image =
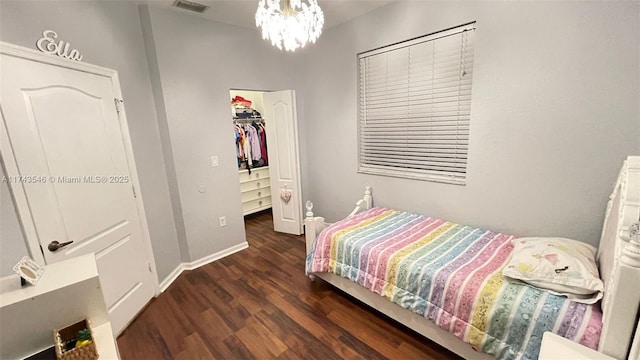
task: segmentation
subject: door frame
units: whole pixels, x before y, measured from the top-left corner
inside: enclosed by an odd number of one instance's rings
[[[276,90],[264,90],[245,88],[232,88],[229,89],[230,94],[234,92],[251,92],[260,93],[263,98],[265,94],[284,91],[292,91],[293,108],[292,111],[294,119],[293,124],[295,156],[295,161],[297,166],[298,176],[297,184],[299,195],[299,207],[301,219],[299,233],[298,235],[304,234],[304,209],[302,201],[302,177],[300,161],[300,153],[298,125],[298,117],[297,94],[296,90],[292,88]],[[278,202],[280,191],[275,191],[269,182],[271,191],[272,205],[271,209],[273,209],[273,205],[277,200]],[[278,162],[277,158],[272,158],[268,163]],[[272,168],[269,164],[270,179],[272,179]],[[266,104],[261,115],[264,117],[266,112]],[[264,118],[267,124],[274,119]],[[269,132],[267,132],[267,139],[269,139]],[[245,222],[244,215],[243,216],[243,223]],[[274,228],[275,226],[275,218],[274,220]]]
[[[119,108],[117,114],[132,185],[136,193],[135,201],[139,218],[142,236],[142,241],[149,267],[153,275],[153,284],[156,296],[160,293],[155,260],[153,253],[145,210],[143,202],[130,134],[125,110],[123,104]],[[8,55],[49,65],[61,67],[110,78],[115,95],[114,107],[116,99],[122,102],[122,94],[118,74],[116,70],[45,54],[28,48],[0,41],[0,54]],[[24,233],[26,245],[31,257],[38,263],[42,265],[46,264],[40,246],[35,224],[31,214],[24,186],[20,182],[8,184],[13,198],[20,225]],[[0,103],[0,117],[2,121],[0,128],[0,159],[3,163],[8,177],[16,177],[20,175],[15,155],[12,148],[4,115]]]

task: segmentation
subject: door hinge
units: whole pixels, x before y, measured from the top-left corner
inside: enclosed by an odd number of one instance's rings
[[[116,110],[118,114],[121,113],[122,110],[123,100],[121,99],[114,98],[114,102],[115,104]]]
[[[132,185],[132,189],[134,198],[137,198],[137,195],[136,190],[134,185]]]

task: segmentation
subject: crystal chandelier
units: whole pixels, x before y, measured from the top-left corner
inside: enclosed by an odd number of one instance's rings
[[[304,47],[308,42],[315,43],[321,34],[324,22],[324,15],[316,0],[283,0],[283,5],[281,9],[281,0],[260,0],[255,16],[256,20],[256,26],[262,29],[262,36],[265,40],[270,39],[272,44],[281,50],[294,51],[298,48]]]

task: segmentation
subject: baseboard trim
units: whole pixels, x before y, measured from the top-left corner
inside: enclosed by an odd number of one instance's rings
[[[184,271],[188,271],[193,270],[217,260],[225,257],[242,250],[248,248],[248,244],[246,241],[242,243],[223,250],[191,262],[184,262],[180,264],[160,283],[159,288],[160,293],[164,292],[182,273]]]
[[[184,266],[182,265],[185,263],[180,263],[159,285],[159,291],[158,295],[166,290],[179,276],[184,270]]]

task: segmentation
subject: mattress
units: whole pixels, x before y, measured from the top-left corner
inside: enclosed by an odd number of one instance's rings
[[[544,331],[549,331],[597,350],[602,324],[602,314],[599,304],[589,305],[573,302],[540,289],[518,283],[510,283],[502,274],[513,250],[511,241],[514,236],[457,224],[439,219],[391,209],[376,207],[334,223],[320,233],[307,258],[306,273],[329,272],[349,279],[377,294],[432,321],[438,326],[473,346],[476,350],[492,354],[498,359],[537,359]]]

